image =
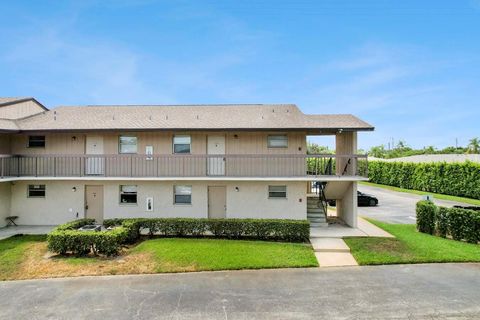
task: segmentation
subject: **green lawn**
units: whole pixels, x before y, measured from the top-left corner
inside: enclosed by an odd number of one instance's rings
[[[26,235],[0,240],[0,280],[12,280],[42,278],[96,275],[129,274],[140,274],[166,272],[182,272],[212,270],[252,269],[294,267],[314,267],[318,266],[312,247],[308,244],[214,239],[197,239],[163,238],[148,239],[135,245],[124,248],[118,257],[87,256],[83,257],[53,255],[47,250],[46,236],[34,236]]]
[[[316,267],[318,264],[311,247],[305,244],[253,241],[210,239],[158,238],[142,242],[131,251],[135,253],[149,253],[155,262],[155,272],[164,272],[193,271],[216,270],[249,269],[291,267]]]
[[[28,248],[32,245],[39,242],[43,242],[46,240],[46,236],[42,235],[26,235],[24,236],[16,236],[1,240],[0,241],[0,280],[7,278],[17,271],[17,269],[24,259],[25,259]]]
[[[369,221],[395,236],[397,238],[344,238],[345,241],[350,248],[353,255],[360,265],[396,264],[403,263],[422,263],[445,262],[480,262],[480,245],[471,244],[430,235],[417,232],[415,225],[395,224],[384,223],[369,219]]]
[[[480,200],[455,196],[441,194],[416,190],[413,190],[396,187],[368,182],[363,181],[359,183],[362,184],[381,188],[399,192],[403,192],[408,193],[420,195],[432,195],[437,199],[461,202],[473,205],[480,206]]]

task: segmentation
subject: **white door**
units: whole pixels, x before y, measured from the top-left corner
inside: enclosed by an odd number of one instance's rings
[[[88,155],[86,159],[86,175],[104,175],[105,161],[103,157],[103,136],[95,135],[88,135],[86,138],[86,154]]]
[[[85,218],[94,218],[97,224],[103,223],[103,209],[104,205],[103,201],[103,186],[99,185],[89,186],[85,186]]]
[[[226,186],[208,186],[208,217],[212,219],[213,218],[226,218],[226,209],[227,211],[226,202]]]
[[[207,169],[208,175],[225,175],[225,135],[209,135],[207,140],[207,146],[208,160]]]

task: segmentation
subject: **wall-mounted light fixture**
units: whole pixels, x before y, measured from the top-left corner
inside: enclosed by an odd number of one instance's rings
[[[240,137],[236,134],[234,134],[234,139],[238,139]]]
[[[72,192],[76,192],[77,190],[78,189],[74,186],[73,188],[72,186]]]
[[[235,187],[235,192],[239,192],[239,187]]]
[[[77,137],[76,136],[72,136],[71,139],[72,141],[76,141],[77,139]]]

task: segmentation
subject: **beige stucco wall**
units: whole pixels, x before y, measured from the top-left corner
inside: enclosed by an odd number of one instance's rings
[[[191,135],[192,143],[192,154],[207,154],[207,137],[209,134],[217,136],[224,134],[226,138],[226,154],[306,154],[306,133],[302,132],[288,132],[288,148],[267,148],[267,136],[273,133],[261,132],[229,132],[225,133],[191,132],[111,132],[107,133],[95,133],[95,135],[100,134],[104,136],[104,154],[118,154],[118,140],[120,135],[130,135],[138,137],[138,154],[145,154],[145,147],[150,144],[154,149],[154,154],[172,154],[172,141],[175,134],[182,134]],[[55,134],[46,134],[46,144],[45,148],[27,148],[28,135],[20,134],[12,135],[12,153],[17,154],[85,154],[85,142],[87,133],[57,133]]]
[[[336,208],[338,216],[349,226],[355,228],[357,227],[358,209],[357,182],[349,182],[347,187],[342,197],[337,200]]]
[[[9,182],[0,182],[0,227],[2,227],[6,225],[6,223],[5,218],[10,215],[11,190],[11,183]]]
[[[34,101],[24,101],[26,102],[17,103],[10,105],[0,107],[0,118],[9,119],[17,119],[25,117],[46,111]]]
[[[18,223],[25,225],[52,225],[62,223],[76,219],[84,217],[84,196],[85,185],[104,185],[104,218],[127,217],[181,217],[208,218],[208,186],[226,186],[227,194],[227,218],[275,218],[306,219],[306,191],[304,182],[257,182],[193,181],[187,182],[183,181],[176,183],[172,181],[102,181],[37,181],[33,182],[19,181],[12,186],[11,205],[11,214],[19,216]],[[119,203],[119,185],[127,185],[136,184],[138,188],[138,205],[123,205]],[[173,205],[173,188],[175,184],[192,186],[192,205]],[[46,199],[27,198],[27,188],[29,184],[46,184]],[[287,185],[287,199],[268,199],[268,184],[275,185]],[[154,197],[154,212],[146,212],[145,203],[147,197]],[[73,192],[72,187],[76,187],[77,191]],[[239,192],[235,191],[235,187],[239,187]]]
[[[336,155],[352,155],[357,153],[357,132],[345,132],[341,133],[336,133]],[[341,157],[337,158],[336,169],[337,175],[343,175],[348,160],[347,156],[346,158]],[[347,168],[345,175],[355,175],[357,165],[354,159],[352,159],[350,164]]]

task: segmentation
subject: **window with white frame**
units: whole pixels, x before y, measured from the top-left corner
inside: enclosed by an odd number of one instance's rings
[[[288,136],[286,135],[268,135],[267,140],[267,144],[269,148],[287,148],[288,146]]]
[[[191,204],[192,202],[192,186],[182,185],[176,185],[178,186],[174,186],[174,203],[177,204]]]
[[[285,185],[281,186],[274,186],[270,185],[269,187],[268,185],[268,196],[269,198],[278,199],[283,199],[287,198],[287,188]]]
[[[137,152],[137,137],[133,136],[120,136],[119,139],[119,153],[122,154],[136,154]]]
[[[120,203],[123,204],[137,204],[137,186],[135,185],[121,185],[120,188]]]
[[[27,193],[29,198],[45,198],[46,190],[46,186],[44,185],[28,185],[28,193]]]
[[[41,136],[35,135],[37,136],[29,136],[28,139],[28,148],[44,148],[45,146],[45,136]]]
[[[173,138],[173,153],[190,153],[191,151],[191,137],[188,135],[175,135]]]

